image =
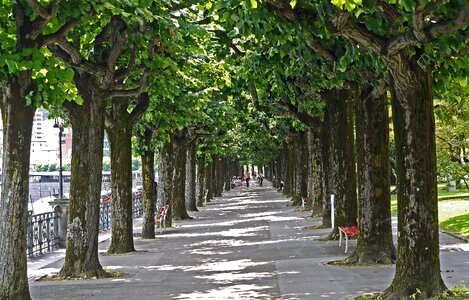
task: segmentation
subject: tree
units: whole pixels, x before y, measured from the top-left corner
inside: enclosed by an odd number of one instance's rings
[[[107,102],[110,98],[137,95],[141,93],[146,76],[143,76],[142,83],[139,87],[130,90],[122,85],[123,80],[131,75],[128,68],[131,63],[126,64],[122,61],[128,41],[128,36],[139,31],[135,29],[153,17],[149,8],[142,9],[135,3],[116,3],[107,5],[96,5],[92,7],[94,15],[78,28],[68,34],[61,34],[54,44],[49,47],[57,58],[74,71],[74,82],[83,101],[81,105],[74,103],[66,103],[63,108],[67,113],[73,128],[72,155],[72,172],[70,188],[70,204],[66,256],[60,275],[67,277],[101,277],[107,275],[99,261],[98,252],[99,203],[101,184],[105,110]]]
[[[2,189],[0,207],[1,218],[0,229],[3,233],[0,242],[0,250],[2,254],[0,261],[0,299],[29,299],[26,258],[27,206],[29,191],[29,174],[30,148],[33,119],[36,106],[61,103],[59,99],[64,99],[71,74],[61,68],[43,47],[56,39],[58,33],[65,33],[77,24],[76,20],[63,22],[67,4],[53,2],[44,7],[36,1],[3,1],[0,10],[0,37],[1,41],[0,52],[0,102],[4,132],[3,140]],[[56,79],[62,78],[61,83]]]
[[[440,275],[436,190],[436,171],[432,87],[432,66],[428,63],[431,59],[424,47],[431,48],[434,40],[443,35],[456,35],[468,22],[467,4],[461,4],[456,1],[446,5],[437,6],[432,3],[417,2],[415,6],[410,2],[394,5],[382,1],[377,5],[368,1],[358,8],[353,1],[332,2],[351,11],[356,9],[360,12],[353,15],[346,11],[335,9],[327,3],[321,3],[306,14],[302,20],[310,24],[318,21],[334,35],[341,35],[376,53],[389,69],[393,80],[392,85],[393,116],[396,142],[399,210],[399,224],[398,257],[394,281],[384,294],[385,298],[396,298],[409,296],[419,290],[422,298],[440,294],[446,287]],[[298,10],[285,1],[268,1],[280,9],[286,18],[293,20],[296,15],[293,11]],[[450,38],[456,49],[462,46],[461,42]],[[440,21],[431,22],[434,15],[438,15]]]
[[[133,128],[145,111],[149,104],[149,97],[146,93],[141,95],[130,113],[128,111],[129,101],[125,99],[117,98],[112,99],[112,105],[108,110],[106,116],[106,128],[109,138],[111,148],[112,180],[112,240],[107,253],[125,253],[135,251],[133,243],[133,225],[132,180],[132,143],[131,141]]]

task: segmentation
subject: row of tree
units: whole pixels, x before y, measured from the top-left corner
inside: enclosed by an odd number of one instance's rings
[[[196,210],[202,203],[204,192],[208,189],[210,197],[219,195],[231,176],[243,174],[240,165],[251,163],[266,167],[266,175],[276,183],[286,181],[285,192],[296,201],[305,194],[314,200],[314,213],[322,213],[324,226],[330,225],[328,195],[336,195],[336,220],[339,225],[353,225],[359,217],[360,236],[357,250],[348,261],[362,263],[397,263],[395,280],[384,296],[391,299],[405,297],[420,291],[422,297],[437,295],[446,289],[440,274],[436,193],[436,164],[433,95],[437,95],[444,103],[462,102],[468,91],[463,80],[444,80],[467,78],[467,30],[469,6],[463,1],[368,1],[361,3],[350,1],[233,1],[187,0],[180,3],[158,0],[45,2],[34,0],[5,1],[0,10],[0,82],[1,107],[4,125],[4,152],[1,203],[0,238],[0,299],[29,298],[26,269],[26,240],[29,155],[34,108],[41,106],[68,119],[73,129],[70,200],[66,257],[60,275],[66,277],[101,277],[106,275],[99,261],[97,244],[104,129],[108,132],[111,149],[113,212],[111,253],[134,251],[131,214],[132,146],[142,161],[144,208],[143,237],[154,238],[154,162],[158,154],[158,204],[170,204],[170,220],[188,218],[187,210]],[[392,244],[389,205],[389,99],[392,104],[395,162],[394,168],[398,176],[399,228],[397,255]]]

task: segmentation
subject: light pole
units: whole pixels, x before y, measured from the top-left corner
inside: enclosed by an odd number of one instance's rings
[[[62,199],[64,198],[63,193],[63,185],[62,166],[62,135],[64,130],[64,126],[63,122],[59,122],[59,121],[56,117],[53,127],[59,129],[59,198]]]

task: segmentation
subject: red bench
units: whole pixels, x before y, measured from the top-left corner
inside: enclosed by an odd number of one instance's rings
[[[339,247],[341,246],[342,236],[343,235],[345,235],[345,239],[346,243],[345,248],[345,252],[343,253],[347,253],[348,249],[348,238],[354,236],[358,236],[359,231],[357,226],[351,226],[347,227],[343,226],[338,226],[339,231],[340,235],[339,243]]]
[[[158,212],[155,217],[155,225],[159,226],[161,235],[163,232],[163,228],[165,228],[165,221],[168,209],[169,209],[169,205],[164,205],[158,209]]]

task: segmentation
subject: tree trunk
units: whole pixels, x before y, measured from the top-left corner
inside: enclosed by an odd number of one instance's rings
[[[295,188],[293,198],[294,203],[301,204],[301,198],[308,195],[308,169],[310,164],[309,159],[308,153],[307,136],[306,132],[298,132],[295,141],[295,146],[294,153],[295,157],[291,159],[293,159],[295,172],[294,171],[295,184]]]
[[[438,213],[437,198],[435,128],[433,109],[432,84],[432,69],[423,70],[417,63],[418,55],[409,57],[403,52],[385,60],[390,70],[394,80],[392,94],[393,119],[396,148],[398,203],[398,255],[394,280],[385,293],[385,297],[395,299],[405,298],[419,291],[419,299],[438,295],[446,289],[440,273]]]
[[[387,98],[385,90],[381,95],[374,94],[371,86],[363,87],[363,96],[357,98],[356,108],[357,116],[356,121],[358,180],[359,234],[356,251],[347,261],[352,263],[367,264],[389,264],[395,261],[396,255],[392,239],[391,215],[390,206],[390,181],[389,158],[389,124]]]
[[[186,177],[185,190],[186,188],[185,195],[186,199],[185,200],[187,207],[189,211],[198,211],[196,204],[196,140],[194,139],[189,142],[187,149],[186,166]]]
[[[359,94],[358,86],[354,85],[349,88],[331,90],[326,99],[329,109],[330,125],[329,130],[330,148],[328,152],[330,156],[328,160],[330,174],[329,178],[330,182],[330,192],[335,195],[335,220],[336,226],[330,236],[330,238],[338,238],[338,233],[337,226],[347,226],[356,225],[357,211],[356,182],[353,125],[353,106],[355,99]]]
[[[216,197],[221,197],[222,195],[223,189],[224,179],[223,160],[221,156],[219,154],[217,157],[216,172],[217,182]]]
[[[312,128],[308,128],[306,135],[307,149],[308,154],[307,155],[307,192],[306,196],[311,200],[306,204],[308,208],[312,209],[313,206],[312,203],[314,200],[314,194],[313,196],[314,188],[314,174],[313,155],[312,150],[313,152],[314,135],[313,130]]]
[[[123,99],[114,99],[112,105],[112,110],[111,115],[113,126],[108,126],[107,134],[108,133],[111,150],[111,164],[112,168],[111,172],[112,186],[112,213],[111,215],[112,225],[111,229],[112,233],[112,238],[108,253],[120,254],[135,251],[133,239],[133,222],[132,189],[132,148],[131,141],[133,124],[129,118],[128,107],[128,102]]]
[[[21,72],[19,77],[13,76],[9,77],[6,84],[1,89],[1,105],[3,124],[3,153],[2,170],[3,170],[0,207],[0,231],[2,235],[0,239],[0,299],[30,299],[28,286],[26,253],[27,247],[28,217],[29,175],[30,151],[32,129],[35,110],[34,105],[26,105],[25,97],[32,87],[31,76],[30,72]]]
[[[151,239],[155,238],[155,224],[154,224],[156,192],[154,170],[155,154],[151,147],[153,131],[149,129],[146,129],[142,136],[143,144],[147,146],[147,150],[143,152],[141,156],[142,166],[142,181],[143,211],[143,217],[142,238],[147,239]],[[159,171],[163,168],[160,164],[159,166]],[[163,188],[159,185],[158,191]]]
[[[335,194],[335,190],[332,184],[332,178],[333,174],[330,169],[331,163],[331,154],[330,154],[332,139],[331,133],[332,121],[331,113],[332,113],[330,105],[329,106],[326,101],[326,106],[325,108],[323,126],[321,130],[321,152],[323,159],[324,190],[323,208],[322,219],[322,226],[328,228],[332,226],[331,209],[331,203],[330,198],[332,194]]]
[[[205,205],[204,200],[204,195],[205,191],[204,187],[205,167],[205,154],[203,154],[198,158],[197,163],[197,176],[196,193],[197,205],[198,207],[202,207]]]
[[[187,142],[186,129],[181,132],[176,132],[174,135],[174,162],[173,166],[174,170],[173,177],[173,192],[171,200],[172,218],[178,220],[191,219],[186,210],[185,199],[186,156],[187,154]]]
[[[106,94],[94,84],[94,77],[75,74],[77,89],[85,102],[80,106],[74,103],[69,102],[66,107],[73,131],[72,152],[70,194],[70,202],[66,252],[64,264],[59,274],[63,277],[102,277],[107,275],[99,262],[98,249],[99,220],[102,173],[103,142],[104,134],[104,114]]]
[[[165,224],[168,228],[172,226],[172,210],[171,205],[173,190],[173,144],[174,142],[171,134],[171,139],[165,142],[159,154],[158,165],[158,185],[157,206],[160,207],[166,205],[170,205],[167,215]]]
[[[295,156],[294,149],[293,151],[292,147],[287,146],[285,156],[283,162],[285,162],[285,166],[286,166],[284,170],[285,174],[284,187],[283,193],[287,196],[293,196],[293,194],[295,183],[295,179],[294,181],[295,175],[294,170],[295,162],[294,158]]]
[[[322,152],[320,130],[316,131],[311,131],[311,153],[312,159],[311,163],[312,169],[312,193],[310,197],[312,204],[312,216],[322,216],[326,200],[325,187],[325,178],[323,162],[324,163]]]
[[[213,161],[205,165],[204,180],[204,191],[208,189],[208,192],[206,201],[209,202],[210,202],[211,198],[211,192],[212,188],[211,184],[212,182],[211,178],[212,176],[212,171]]]

